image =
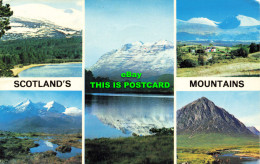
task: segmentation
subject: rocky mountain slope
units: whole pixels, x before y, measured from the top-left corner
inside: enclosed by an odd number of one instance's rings
[[[142,78],[146,78],[166,74],[172,74],[174,65],[173,60],[174,56],[173,51],[173,43],[164,40],[153,43],[144,43],[140,41],[132,43],[126,44],[119,49],[109,52],[105,54],[98,60],[96,64],[89,69],[93,72],[94,76],[100,76],[112,78],[116,79],[120,78],[121,74],[127,71],[130,71],[134,73],[142,73]]]
[[[192,102],[178,110],[177,113],[177,130],[178,134],[188,134],[211,133],[219,133],[237,135],[254,135],[245,125],[232,115],[230,114],[224,109],[217,106],[211,101],[206,98],[207,97],[203,97],[193,102]]]

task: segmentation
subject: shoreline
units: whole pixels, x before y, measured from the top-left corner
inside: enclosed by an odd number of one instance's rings
[[[51,63],[37,64],[32,64],[25,66],[24,66],[21,68],[18,67],[18,65],[14,66],[13,70],[12,68],[11,71],[12,71],[14,76],[16,76],[23,71],[28,69],[30,68],[42,66],[49,65],[65,64],[74,64],[83,63],[81,62],[66,62],[64,63]]]

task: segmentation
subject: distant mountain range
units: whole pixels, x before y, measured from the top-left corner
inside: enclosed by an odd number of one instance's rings
[[[202,133],[218,133],[234,135],[243,135],[248,136],[246,135],[252,136],[254,135],[245,125],[232,115],[229,113],[224,109],[217,106],[211,101],[206,98],[207,97],[203,97],[199,99],[188,104],[177,111],[177,130],[178,134],[190,134],[192,135]]]
[[[53,37],[64,37],[81,36],[82,34],[83,23],[82,22],[82,12],[74,9],[69,9],[65,10],[61,9],[57,9],[46,5],[32,4],[26,4],[28,5],[15,6],[11,6],[11,10],[13,10],[14,14],[11,18],[10,21],[11,30],[7,31],[5,35],[3,36],[2,40],[11,40],[20,39],[31,38],[38,37],[36,38]]]
[[[38,132],[61,133],[65,133],[77,131],[80,131],[81,127],[81,120],[82,110],[74,107],[67,108],[57,102],[53,101],[46,103],[34,103],[30,100],[26,100],[14,106],[0,106],[0,130],[7,130],[21,132]]]
[[[207,18],[192,18],[187,21],[177,20],[177,41],[203,41],[207,40],[212,41],[232,41],[255,42],[260,42],[260,21],[253,18],[242,15],[239,15],[234,17],[228,17],[222,22],[218,22],[211,20]]]
[[[148,78],[165,74],[172,74],[173,72],[174,64],[173,43],[165,40],[156,42],[152,43],[144,43],[140,41],[123,45],[121,48],[112,51],[107,53],[100,57],[96,64],[91,67],[90,69],[97,78],[97,76],[108,77],[114,79],[121,79],[121,74],[127,71],[131,71],[133,73],[142,73],[142,78]]]

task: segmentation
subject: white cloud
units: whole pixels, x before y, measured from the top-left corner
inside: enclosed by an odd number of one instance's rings
[[[217,26],[217,24],[218,22],[213,21],[207,18],[199,17],[201,18],[192,18],[187,21],[187,22],[191,23],[195,23],[208,25],[213,26]]]
[[[255,0],[256,2],[260,4],[260,0]]]
[[[79,109],[75,107],[69,107],[71,108],[66,108],[65,112],[62,112],[65,114],[71,116],[81,116],[82,114],[82,110]]]
[[[257,20],[251,17],[248,17],[243,15],[239,15],[238,14],[237,19],[240,20],[241,24],[240,22],[240,26],[256,26],[260,25],[260,21]],[[259,1],[260,3],[260,0]]]
[[[260,123],[259,119],[260,117],[260,113],[259,113],[257,114],[256,114],[248,116],[238,118],[241,122],[245,124],[245,126],[253,126],[257,128],[259,131],[260,129]]]

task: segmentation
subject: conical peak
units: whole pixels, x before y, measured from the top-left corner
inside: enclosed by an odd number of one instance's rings
[[[213,110],[218,108],[212,101],[205,97],[202,97],[198,99],[187,105],[188,106],[192,107],[192,109],[208,110]],[[184,109],[186,107],[185,105]]]
[[[205,97],[202,97],[198,99],[193,102],[193,104],[196,103],[200,103],[198,102],[202,103],[200,102],[208,104],[209,103],[213,103],[213,102],[209,100],[209,99]]]

